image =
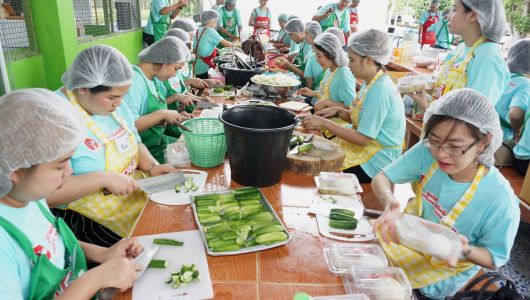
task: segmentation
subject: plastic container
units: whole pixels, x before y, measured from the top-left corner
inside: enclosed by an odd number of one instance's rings
[[[417,75],[413,76],[408,76],[399,78],[397,82],[397,87],[400,93],[404,94],[408,94],[421,91],[423,89],[430,90],[428,89],[433,89],[434,83],[434,77],[431,75]]]
[[[327,247],[323,250],[325,259],[329,270],[333,273],[340,276],[341,275],[346,274],[351,267],[388,267],[388,261],[383,250],[379,245],[373,244],[333,244],[332,247]]]
[[[421,56],[414,56],[413,59],[414,63],[419,67],[426,68],[430,66],[435,64],[437,60],[435,57]]]
[[[412,298],[412,288],[409,281],[401,268],[387,267],[389,268],[350,268],[342,280],[347,293],[352,294],[365,294],[372,300],[408,300]]]
[[[184,136],[191,162],[198,167],[210,168],[222,164],[225,157],[227,147],[225,133],[223,125],[218,119],[210,118],[196,118],[184,122],[183,125],[190,129],[191,132],[180,130]]]
[[[363,191],[358,179],[354,174],[343,173],[325,172],[320,172],[319,176],[315,180],[320,193],[325,194],[336,194],[351,195],[359,193]]]
[[[265,72],[262,68],[258,68],[251,70],[247,70],[243,69],[235,68],[229,63],[225,63],[220,66],[220,69],[222,69],[225,76],[225,83],[231,85],[238,87],[243,87],[249,82],[251,77],[261,74]]]
[[[455,260],[459,258],[461,253],[461,241],[457,234],[447,227],[409,214],[404,214],[396,224],[397,234],[402,245],[422,253],[444,260]]]
[[[294,113],[278,107],[266,106],[243,105],[234,107],[225,111],[221,114],[220,119],[224,124],[227,138],[228,150],[231,173],[231,179],[245,186],[257,186],[261,187],[268,186],[278,183],[281,179],[285,164],[290,141],[297,119]]]

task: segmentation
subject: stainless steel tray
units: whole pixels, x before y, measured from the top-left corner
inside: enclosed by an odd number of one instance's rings
[[[207,253],[212,256],[223,256],[243,254],[265,250],[281,246],[287,244],[292,238],[284,223],[282,221],[278,216],[270,204],[261,191],[260,192],[261,197],[260,202],[264,206],[265,210],[271,212],[275,220],[279,222],[283,226],[284,230],[288,237],[285,241],[280,242],[272,244],[264,245],[258,245],[251,247],[245,248],[235,251],[219,252],[215,252],[211,251],[209,247],[204,233],[203,228],[198,218],[197,208],[195,204],[195,196],[207,195],[212,194],[225,194],[232,193],[232,190],[227,190],[223,191],[203,193],[194,195],[191,195],[191,205],[193,209],[193,213],[195,222],[200,230],[202,239],[206,249]]]

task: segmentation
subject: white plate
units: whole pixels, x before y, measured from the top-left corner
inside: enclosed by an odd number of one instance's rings
[[[156,193],[150,196],[150,199],[155,202],[164,205],[186,205],[191,203],[190,196],[196,194],[202,193],[207,179],[208,173],[203,171],[193,170],[182,170],[185,177],[193,177],[193,182],[199,187],[197,191],[191,192],[186,192],[182,187],[180,193],[176,193],[174,189],[170,190],[164,192]]]
[[[157,253],[155,254],[154,259],[163,259],[169,262],[168,268],[164,269],[147,269],[143,275],[134,283],[132,294],[132,300],[169,299],[211,299],[214,295],[206,256],[200,234],[198,230],[187,231],[143,236],[138,237],[139,241],[144,247],[152,243],[153,238],[169,238],[185,242],[182,247],[168,246],[161,245]],[[169,276],[171,271],[179,271],[183,264],[189,265],[194,264],[196,265],[201,277],[200,281],[188,285],[177,289],[172,289],[170,284],[164,282]],[[175,297],[171,298],[172,295],[182,295],[182,298]]]

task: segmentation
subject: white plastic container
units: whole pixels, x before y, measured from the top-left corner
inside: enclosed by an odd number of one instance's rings
[[[409,214],[405,214],[396,222],[397,234],[401,244],[406,247],[442,260],[455,260],[459,258],[461,254],[461,241],[457,234],[447,227]]]
[[[352,294],[365,294],[372,300],[410,300],[412,297],[412,288],[409,281],[401,268],[388,267],[390,268],[350,268],[343,279],[343,283],[347,293]]]
[[[323,249],[325,259],[329,270],[336,275],[341,275],[346,274],[351,267],[388,267],[388,261],[383,250],[379,245],[373,244],[334,244],[330,247],[327,247]]]
[[[400,93],[404,94],[408,94],[421,91],[423,89],[429,90],[433,89],[435,81],[433,75],[417,75],[413,76],[408,76],[399,78],[397,82],[397,87]]]
[[[334,194],[351,195],[359,193],[363,191],[358,179],[354,174],[342,173],[325,172],[321,172],[318,177],[315,177],[315,180],[317,187],[322,194]]]

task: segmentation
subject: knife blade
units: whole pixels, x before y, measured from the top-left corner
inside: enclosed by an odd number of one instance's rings
[[[158,250],[160,246],[153,244],[143,250],[141,254],[133,260],[143,266],[140,271],[137,271],[137,280],[143,275],[149,264],[152,259]],[[109,300],[113,299],[114,295],[119,291],[117,288],[107,288],[102,290],[98,297],[99,300]]]
[[[137,181],[141,189],[147,193],[150,194],[172,190],[174,189],[176,185],[180,185],[184,184],[185,180],[185,176],[180,172],[176,173],[171,173],[152,177],[141,179]]]

